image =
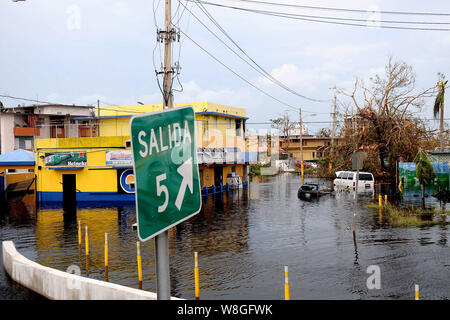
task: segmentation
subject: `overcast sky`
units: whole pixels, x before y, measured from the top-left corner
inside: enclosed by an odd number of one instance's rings
[[[156,81],[154,62],[159,69],[164,48],[156,43],[156,28],[163,28],[164,1],[141,0],[125,1],[103,0],[58,1],[30,0],[17,2],[2,0],[0,4],[0,94],[71,104],[96,104],[98,99],[105,104],[127,105],[142,102],[147,104],[162,103],[162,97]],[[356,76],[365,79],[382,72],[389,56],[410,64],[416,74],[417,90],[428,88],[436,84],[438,71],[450,77],[450,31],[399,30],[338,25],[288,19],[205,5],[209,12],[236,43],[256,62],[278,80],[302,95],[316,99],[333,99],[333,86],[351,88]],[[179,79],[183,88],[183,92],[175,92],[175,102],[208,101],[238,107],[246,108],[250,123],[263,122],[282,116],[287,109],[292,119],[298,120],[298,112],[274,99],[304,110],[304,121],[329,121],[332,108],[331,102],[313,102],[295,95],[275,85],[242,61],[221,43],[186,10],[173,0],[172,10],[176,24],[195,41],[229,68],[254,85],[256,89],[221,65],[183,35],[173,50],[174,61],[179,61],[181,68]],[[270,0],[274,2],[316,6],[367,10],[450,13],[450,1],[424,1],[381,1],[373,0],[311,1]],[[354,14],[321,10],[285,8],[276,6],[258,6],[254,4],[228,0],[209,0],[218,3],[262,10],[281,11],[305,15],[328,16],[370,20],[358,23],[365,25],[373,19],[388,20],[448,22],[448,25],[432,25],[427,27],[450,29],[450,16],[375,15],[369,12]],[[182,2],[220,38],[232,45],[193,2]],[[432,118],[432,101],[429,100],[421,117]],[[309,124],[310,134],[330,125],[325,124]],[[0,97],[4,105],[13,106],[21,102]],[[173,88],[181,88],[176,80]]]

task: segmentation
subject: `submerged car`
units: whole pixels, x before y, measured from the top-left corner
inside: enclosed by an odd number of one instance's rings
[[[321,195],[319,187],[319,184],[307,183],[306,183],[299,188],[297,194],[298,198],[304,200],[308,200],[316,198],[319,198]]]

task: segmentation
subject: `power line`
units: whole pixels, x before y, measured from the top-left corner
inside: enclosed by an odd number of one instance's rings
[[[398,26],[376,25],[377,26],[366,24],[352,23],[333,21],[328,21],[330,20],[353,21],[368,21],[366,20],[345,18],[331,17],[324,17],[308,15],[302,15],[286,13],[282,13],[273,11],[266,11],[225,5],[203,1],[201,3],[208,5],[249,12],[254,13],[278,17],[283,18],[299,20],[332,24],[373,28],[382,28],[393,29],[406,30],[429,31],[450,31],[450,29],[446,28],[430,28],[408,27]],[[395,23],[408,23],[406,22],[396,21]],[[444,24],[450,24],[449,22]],[[185,0],[188,1],[193,1],[191,0]],[[328,20],[323,20],[324,19],[330,19]]]
[[[10,99],[27,101],[32,102],[46,104],[52,105],[69,106],[80,106],[78,105],[72,104],[74,105],[59,103],[50,102],[26,98],[16,97],[8,95],[0,95],[0,97],[8,98]],[[82,106],[85,107],[90,107],[94,108],[94,106]]]
[[[274,11],[270,11],[251,9],[247,9],[255,11],[253,12],[266,13],[275,13],[284,15],[289,16],[299,17],[314,18],[325,19],[336,20],[347,21],[366,22],[369,20],[367,19],[345,18],[339,17],[322,16],[312,15],[299,14],[289,13]],[[409,21],[387,20],[377,20],[376,22],[384,23],[399,24],[408,24],[431,25],[450,25],[450,22],[439,22],[417,21]],[[216,4],[204,1],[186,0],[191,1],[202,3],[209,5],[214,5]],[[231,8],[241,9],[240,7],[234,7],[223,5],[219,5],[221,6]],[[248,8],[241,8],[246,9]]]
[[[265,1],[243,0],[233,0],[235,1],[267,5],[278,6],[282,6],[286,7],[307,9],[320,10],[332,11],[347,12],[370,13],[392,14],[403,15],[414,15],[437,16],[450,16],[450,13],[423,12],[416,12],[394,11],[375,11],[358,9],[338,8],[329,7],[311,6],[292,4],[281,3],[277,3]]]
[[[51,105],[62,106],[70,107],[74,106],[77,107],[95,108],[98,108],[93,105],[90,105],[84,106],[73,104],[68,104],[37,100],[28,98],[12,96],[8,95],[0,95],[0,97],[2,97],[17,100],[32,102]],[[139,113],[145,113],[145,111],[133,109],[131,109],[125,106],[120,106],[112,104],[109,103],[104,101],[100,101],[100,102],[108,104],[118,108],[123,108],[121,109],[112,108],[108,107],[100,107],[101,110],[109,110],[113,111],[122,112],[131,111]]]
[[[181,30],[179,31],[190,40],[203,51],[233,74],[257,90],[271,98],[276,101],[286,106],[295,110],[299,109],[289,104],[282,101],[261,89],[249,81],[229,67],[204,48],[194,40]],[[315,113],[319,113],[317,112],[316,112],[304,110],[306,112]]]
[[[243,54],[252,62],[258,68],[256,68],[234,50],[229,46],[218,36],[199,19],[193,12],[188,9],[187,10],[212,34],[230,50],[237,56],[247,64],[263,76],[282,88],[299,97],[315,102],[327,102],[331,100],[326,100],[314,99],[303,95],[288,87],[274,77],[261,66],[244,51],[231,37],[220,25],[212,16],[203,6],[200,1],[193,1],[213,23]],[[181,3],[181,0],[177,1],[187,8],[185,5]]]

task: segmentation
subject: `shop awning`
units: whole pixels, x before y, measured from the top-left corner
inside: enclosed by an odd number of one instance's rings
[[[35,164],[35,159],[34,152],[29,151],[21,149],[18,149],[13,151],[0,155],[0,166],[34,166]]]

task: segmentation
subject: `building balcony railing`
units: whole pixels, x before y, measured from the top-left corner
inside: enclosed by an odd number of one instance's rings
[[[40,135],[40,128],[32,127],[16,127],[12,130],[14,130],[14,136],[29,136],[31,137]]]

